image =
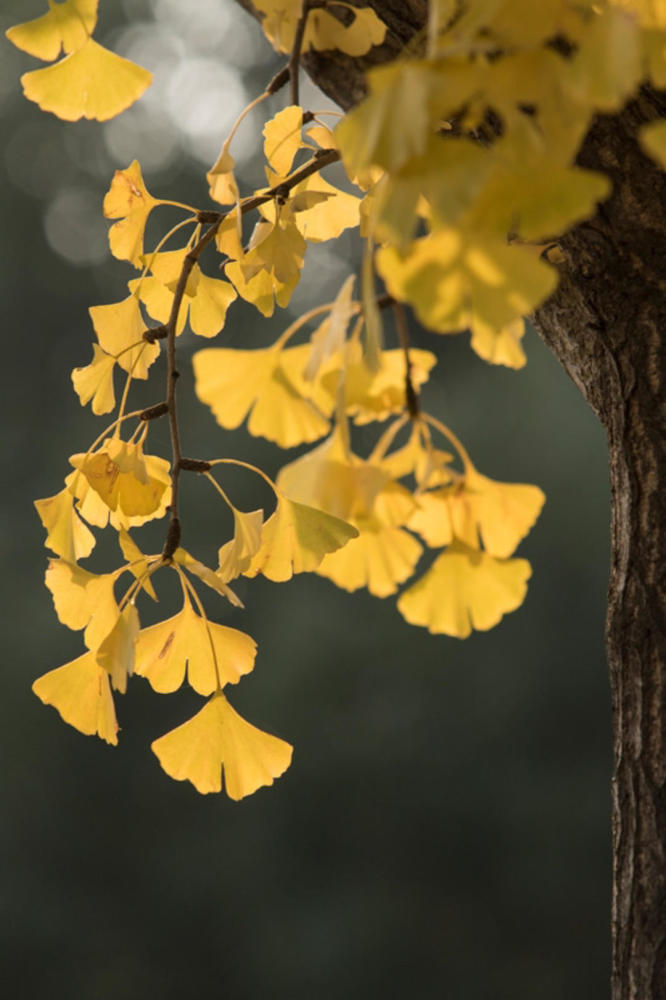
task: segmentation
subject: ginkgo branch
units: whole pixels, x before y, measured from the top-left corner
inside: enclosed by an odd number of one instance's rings
[[[300,58],[306,26],[311,7],[310,0],[303,0],[302,10],[297,23],[291,52],[288,67],[290,86],[290,105],[299,105],[299,80]]]
[[[414,420],[419,417],[420,411],[419,395],[412,380],[412,365],[409,348],[409,333],[404,309],[401,303],[394,301],[392,305],[399,339],[405,358],[405,403],[408,414]]]

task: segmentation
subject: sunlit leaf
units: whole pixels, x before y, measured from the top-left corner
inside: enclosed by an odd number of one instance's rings
[[[139,633],[140,625],[138,613],[133,603],[129,602],[120,613],[113,628],[101,643],[96,652],[97,663],[104,668],[110,676],[113,688],[121,693],[126,693],[127,679],[134,672],[134,652],[136,639]]]
[[[93,360],[88,366],[76,368],[72,371],[72,383],[82,405],[86,405],[92,398],[92,410],[97,416],[112,411],[115,406],[115,395],[113,381],[113,372],[115,365],[115,359],[103,351],[98,344],[93,344]]]
[[[64,2],[50,3],[48,12],[37,18],[10,28],[6,31],[6,37],[17,47],[36,57],[49,62],[54,60],[60,55],[61,49],[68,54],[82,47],[92,33],[96,25],[98,0],[64,0]]]
[[[473,548],[477,548],[479,535],[486,551],[495,556],[505,558],[511,555],[536,521],[545,500],[543,492],[534,485],[496,482],[480,474],[472,467],[468,467],[462,485],[450,489],[448,500],[454,534]]]
[[[239,194],[234,174],[235,160],[227,150],[223,149],[215,164],[211,168],[206,175],[209,185],[209,194],[212,199],[223,205],[230,205],[238,202]]]
[[[221,773],[224,768],[225,790],[230,799],[238,800],[252,793],[262,786],[269,785],[287,769],[291,761],[292,747],[287,743],[254,727],[237,714],[222,694],[217,694],[190,720],[153,742],[152,748],[165,772],[177,780],[189,780],[200,793],[219,792],[221,788]]]
[[[227,429],[235,429],[249,414],[248,427],[250,433],[268,438],[283,447],[290,447],[300,443],[312,441],[324,435],[329,429],[329,421],[310,400],[304,398],[296,387],[287,365],[303,370],[310,349],[307,344],[280,352],[273,348],[247,351],[230,349],[210,348],[197,352],[193,358],[196,392],[199,399],[211,407],[218,422]]]
[[[422,551],[421,544],[408,532],[396,527],[388,527],[382,524],[376,518],[359,525],[359,536],[351,540],[341,549],[326,556],[316,571],[319,575],[329,578],[339,587],[351,592],[365,586],[374,596],[385,597],[396,592],[398,585],[411,576]]]
[[[97,662],[92,652],[87,652],[78,658],[44,675],[34,682],[32,689],[42,702],[54,706],[65,722],[87,735],[97,735],[108,743],[116,745],[118,728],[108,674]]]
[[[456,332],[469,328],[474,332],[477,322],[498,330],[530,312],[543,302],[554,289],[557,279],[556,271],[518,246],[509,246],[498,240],[485,239],[451,229],[444,229],[412,243],[405,254],[387,246],[376,253],[377,267],[393,297],[412,304],[422,322],[429,328],[442,333]]]
[[[530,563],[523,559],[500,560],[486,553],[470,549],[460,543],[455,543],[436,559],[431,568],[400,596],[397,603],[398,609],[406,620],[411,624],[427,627],[430,632],[464,638],[470,635],[472,628],[485,631],[497,624],[505,614],[518,608],[524,600],[531,571]]]
[[[126,168],[115,172],[110,188],[104,197],[103,210],[105,218],[120,220],[110,227],[108,236],[111,252],[118,259],[130,261],[136,267],[140,266],[143,252],[143,238],[148,215],[159,202],[148,193],[143,180],[140,164],[135,160]]]
[[[194,559],[187,551],[180,547],[174,552],[173,561],[195,575],[209,587],[228,600],[233,606],[242,608],[244,606],[242,602],[228,585],[222,576],[198,560]]]
[[[95,538],[74,510],[73,504],[74,498],[66,487],[59,493],[51,497],[35,501],[35,507],[42,523],[48,532],[45,545],[68,562],[75,562],[89,555],[95,545]]]
[[[118,541],[122,552],[128,564],[128,568],[137,580],[141,580],[141,587],[153,600],[157,601],[157,597],[149,575],[146,575],[149,564],[147,558],[142,552],[126,530],[121,528],[118,533]]]
[[[264,154],[272,170],[268,178],[270,184],[277,183],[288,175],[292,167],[294,158],[302,144],[301,131],[303,116],[302,108],[297,105],[290,105],[281,110],[277,115],[265,124],[263,131],[264,140]],[[278,180],[274,180],[274,175]]]
[[[154,515],[160,508],[163,496],[169,485],[169,463],[153,455],[153,464],[159,464],[160,470],[157,476],[148,468],[141,444],[123,441],[119,438],[110,438],[105,441],[100,449],[86,458],[81,465],[81,470],[90,485],[99,495],[112,512],[118,509],[125,515],[131,517],[135,515],[143,516]]]
[[[147,328],[141,313],[138,298],[133,294],[120,302],[90,307],[89,312],[101,348],[109,355],[113,356],[121,368],[131,373],[134,378],[147,379],[149,366],[156,360],[160,352],[159,343],[151,344],[143,340],[143,333]]]
[[[232,540],[221,546],[218,553],[219,565],[217,573],[225,582],[235,579],[248,568],[251,560],[258,550],[261,542],[261,530],[263,522],[263,509],[247,512],[233,508],[234,524],[234,535]]]
[[[182,610],[170,619],[144,629],[139,633],[136,645],[135,673],[147,678],[154,690],[161,693],[176,691],[183,684],[186,674],[189,683],[200,695],[211,695],[218,687],[218,673],[220,687],[228,683],[237,683],[241,676],[252,671],[256,653],[256,644],[251,637],[240,631],[205,620],[193,610],[189,598],[185,597]]]
[[[472,331],[471,344],[474,351],[482,358],[492,364],[500,364],[515,369],[521,369],[526,363],[526,357],[521,343],[525,330],[525,323],[522,318],[513,321],[498,330],[477,320]]]
[[[315,570],[325,555],[343,546],[349,539],[357,536],[357,529],[340,519],[308,506],[294,502],[279,494],[275,513],[263,524],[261,544],[244,575],[254,577],[259,573],[276,582],[288,580],[293,574]]]
[[[24,74],[21,79],[25,96],[36,103],[42,110],[51,112],[63,120],[74,121],[84,118],[105,121],[118,115],[136,101],[151,83],[153,75],[146,70],[106,49],[89,37],[82,46],[50,66]]]

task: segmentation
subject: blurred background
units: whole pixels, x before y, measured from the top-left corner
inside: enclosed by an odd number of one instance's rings
[[[69,371],[90,361],[92,331],[86,308],[123,298],[131,269],[109,255],[101,204],[114,170],[138,158],[151,193],[208,208],[206,174],[233,119],[281,65],[254,22],[231,0],[106,0],[96,39],[154,71],[156,81],[139,104],[109,124],[59,122],[22,98],[18,79],[37,63],[2,40],[0,75],[2,232],[4,508],[2,593],[5,681],[0,708],[2,743],[3,978],[12,996],[97,1000],[207,995],[298,1000],[398,996],[454,1000],[601,1000],[608,996],[610,841],[610,706],[602,637],[608,562],[609,513],[605,439],[590,410],[533,332],[525,339],[529,366],[519,373],[486,365],[470,351],[467,335],[443,339],[413,328],[414,344],[436,350],[441,360],[425,394],[426,404],[460,434],[481,472],[500,480],[538,483],[549,498],[540,520],[519,551],[534,568],[526,603],[491,632],[464,641],[435,637],[402,621],[393,601],[345,593],[313,574],[277,586],[262,579],[240,583],[245,612],[208,604],[216,620],[250,631],[260,645],[256,670],[232,692],[231,701],[249,720],[295,744],[293,767],[273,786],[236,805],[223,795],[203,797],[162,773],[149,742],[195,712],[201,700],[187,691],[159,698],[138,678],[117,702],[122,735],[117,749],[75,732],[29,691],[34,678],[81,653],[81,637],[59,625],[42,578],[48,555],[32,501],[59,491],[70,453],[85,449],[104,426],[73,394]],[[224,338],[237,346],[267,345],[303,309],[331,298],[359,261],[354,241],[345,237],[309,253],[306,273],[287,313],[264,323],[251,308],[235,303]],[[196,337],[181,338],[181,408],[186,454],[247,457],[272,473],[294,456],[239,432],[226,435],[193,396],[189,360]],[[199,557],[211,559],[229,527],[211,489],[190,476],[184,494],[185,545]],[[245,190],[263,183],[259,141],[264,108],[240,129],[233,150]],[[44,12],[40,1],[4,0],[1,28]],[[233,486],[240,507],[264,503],[254,480],[240,474]],[[100,541],[89,566],[108,569],[117,563],[115,540]],[[159,374],[135,396],[139,407],[162,397]],[[151,427],[151,451],[168,456],[168,427]],[[145,550],[160,546],[162,525],[136,534]],[[310,86],[302,103],[316,110],[331,105]],[[158,579],[161,618],[177,609]]]

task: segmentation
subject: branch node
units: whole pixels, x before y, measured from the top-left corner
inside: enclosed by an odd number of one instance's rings
[[[139,415],[139,419],[143,421],[148,421],[153,420],[165,415],[170,411],[167,403],[164,401],[144,409]]]
[[[202,224],[216,224],[220,219],[222,213],[214,210],[199,210],[197,213],[197,221]]]
[[[167,338],[168,332],[167,327],[164,323],[160,325],[152,328],[147,328],[143,333],[141,338],[150,344],[154,344],[158,340]]]
[[[204,473],[209,471],[212,467],[211,463],[205,460],[182,457],[179,462],[179,468],[184,471],[191,471],[199,473]]]
[[[162,557],[165,561],[169,561],[180,544],[181,532],[180,520],[177,516],[173,516],[170,522],[164,546],[162,553]]]

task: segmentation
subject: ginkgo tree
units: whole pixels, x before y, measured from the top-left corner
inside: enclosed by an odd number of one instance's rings
[[[83,633],[84,654],[36,680],[33,691],[74,727],[114,745],[118,738],[115,701],[136,674],[162,694],[187,683],[206,700],[196,715],[151,744],[165,772],[205,793],[222,790],[235,800],[273,782],[290,766],[292,746],[241,718],[228,700],[229,688],[255,667],[256,644],[250,636],[208,618],[200,596],[202,584],[240,608],[233,581],[260,574],[276,582],[314,571],[347,590],[397,597],[397,610],[413,625],[460,638],[491,628],[523,602],[532,567],[514,553],[538,517],[545,498],[538,486],[492,481],[478,468],[453,430],[421,406],[420,392],[436,362],[436,354],[410,346],[405,309],[436,335],[470,334],[470,347],[488,363],[522,368],[524,318],[531,314],[609,429],[614,490],[615,569],[609,619],[609,654],[616,704],[614,998],[663,997],[666,888],[664,870],[663,588],[655,546],[634,544],[638,523],[658,536],[666,520],[657,489],[665,356],[658,321],[663,316],[664,204],[653,204],[665,187],[666,123],[658,88],[666,88],[666,6],[662,0],[430,0],[425,19],[422,3],[357,5],[330,0],[256,0],[250,7],[285,65],[234,123],[207,175],[212,208],[165,200],[148,190],[138,158],[114,175],[103,203],[111,253],[136,269],[120,302],[90,305],[94,357],[71,374],[80,402],[111,421],[87,448],[72,456],[62,489],[36,504],[52,554],[45,580],[62,623]],[[260,469],[226,452],[222,433],[219,455],[183,455],[177,407],[178,339],[184,329],[223,344],[240,297],[266,318],[289,305],[309,247],[357,228],[362,246],[361,273],[346,280],[335,297],[292,321],[268,349],[205,346],[193,356],[196,393],[226,431],[241,426],[281,447],[308,446],[272,480]],[[7,31],[10,42],[52,66],[24,73],[24,96],[65,120],[111,118],[139,99],[151,75],[94,42],[97,0],[49,0],[48,11]],[[219,539],[218,564],[208,567],[180,544],[188,525],[178,499],[183,474],[192,474],[232,512],[233,536]],[[247,114],[280,93],[285,105],[263,127],[266,186],[248,191],[233,157],[234,135]],[[163,622],[141,628],[140,608],[165,572],[179,578],[183,608]],[[274,510],[237,508],[226,473],[235,466],[249,471],[273,491]],[[304,108],[298,96],[301,62],[348,113],[338,117]],[[104,573],[82,567],[107,524],[117,533],[122,561]],[[164,388],[149,407],[129,409],[135,381],[153,382],[161,360]],[[135,529],[160,517],[166,521],[162,551],[143,553]],[[168,420],[172,452],[167,458],[147,450],[154,420]],[[146,240],[167,205],[182,215],[156,242]],[[358,455],[356,427],[378,425],[370,454]],[[325,175],[335,162],[343,163],[349,183],[343,190]],[[397,347],[386,344],[387,314],[397,332]],[[435,555],[424,570],[424,549]]]

